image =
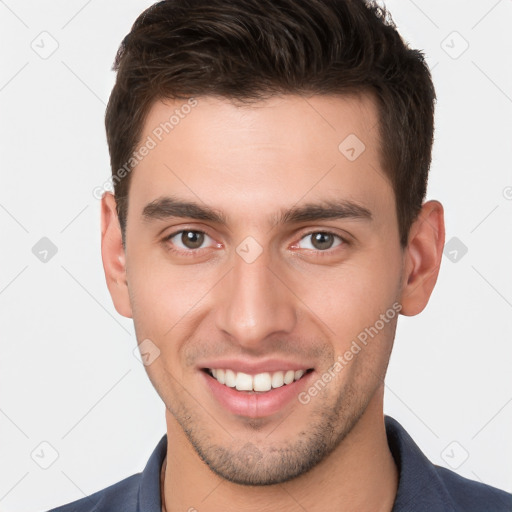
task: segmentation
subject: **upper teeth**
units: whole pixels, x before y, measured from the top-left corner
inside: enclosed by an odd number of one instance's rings
[[[268,391],[272,388],[277,388],[290,383],[299,379],[304,375],[305,370],[301,370],[293,371],[294,370],[261,373],[254,375],[247,374],[242,372],[235,372],[229,369],[209,369],[213,376],[219,382],[229,387],[233,387],[240,391],[259,391],[261,392]]]

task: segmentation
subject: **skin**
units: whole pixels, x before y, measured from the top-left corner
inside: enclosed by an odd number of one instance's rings
[[[416,315],[425,308],[436,281],[444,243],[443,207],[438,201],[427,201],[411,229],[407,248],[400,247],[393,188],[382,170],[376,105],[370,96],[313,96],[307,99],[288,94],[240,107],[223,98],[199,97],[197,106],[138,164],[131,177],[125,249],[122,240],[113,194],[106,193],[102,200],[102,256],[108,286],[118,313],[133,319],[138,342],[148,338],[160,349],[160,355],[145,369],[166,407],[168,450],[162,473],[163,510],[254,511],[390,511],[397,493],[398,473],[387,443],[383,411],[383,381],[392,348],[398,314],[308,403],[293,401],[276,414],[257,418],[235,415],[223,408],[212,396],[196,366],[207,358],[236,357],[256,361],[269,357],[308,362],[319,379],[348,348],[353,340],[394,304],[400,303],[402,315]],[[328,219],[271,225],[281,211],[309,203],[347,199],[369,210],[372,219],[354,218]],[[217,209],[225,216],[226,225],[190,218],[144,219],[144,206],[161,197],[170,196]],[[185,102],[181,101],[156,102],[146,120],[141,141]],[[337,147],[350,134],[356,134],[367,149],[354,161],[349,161]],[[249,264],[235,250],[250,235],[263,248],[260,256]],[[164,240],[181,229],[201,231],[208,235],[198,250],[184,245],[180,235]],[[311,233],[333,233],[330,247],[314,245]]]

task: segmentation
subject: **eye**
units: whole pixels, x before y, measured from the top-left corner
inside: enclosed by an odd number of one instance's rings
[[[333,233],[319,231],[310,233],[301,238],[298,245],[299,248],[316,250],[323,251],[336,247],[342,244],[344,241],[340,236]]]
[[[202,248],[202,245],[206,242],[213,242],[212,238],[205,233],[200,231],[194,230],[181,230],[166,237],[164,241],[170,242],[174,246],[181,250],[190,251]]]

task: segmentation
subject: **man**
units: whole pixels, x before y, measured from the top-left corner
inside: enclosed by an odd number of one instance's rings
[[[424,202],[433,136],[434,88],[422,54],[405,46],[385,10],[360,0],[196,0],[166,0],[142,13],[121,46],[116,59],[117,80],[107,108],[106,125],[115,194],[105,193],[102,199],[102,255],[108,287],[117,311],[132,320],[149,377],[166,406],[167,431],[143,471],[89,497],[55,510],[62,511],[351,511],[512,511],[512,495],[431,464],[397,421],[383,414],[384,380],[399,314],[414,316],[424,310],[437,279],[444,242],[443,207],[437,200]]]

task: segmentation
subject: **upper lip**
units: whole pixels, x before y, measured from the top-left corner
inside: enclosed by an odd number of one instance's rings
[[[230,369],[236,372],[241,372],[252,375],[268,372],[270,373],[282,370],[284,371],[291,370],[307,370],[313,368],[313,366],[307,363],[303,363],[280,359],[271,359],[255,361],[236,359],[220,359],[213,361],[207,361],[199,365],[199,369]]]

